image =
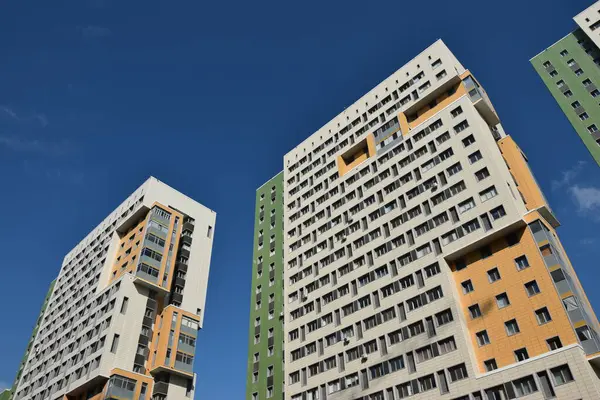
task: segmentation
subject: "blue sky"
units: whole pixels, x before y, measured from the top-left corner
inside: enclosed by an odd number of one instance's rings
[[[535,174],[563,225],[559,232],[594,306],[600,309],[600,293],[592,288],[600,273],[595,266],[600,238],[600,178],[595,164],[527,60],[575,28],[571,17],[588,6],[592,0],[520,1],[405,2],[397,1],[367,3],[363,1],[241,2],[68,0],[56,2],[10,0],[3,2],[0,18],[0,197],[5,228],[0,240],[0,264],[3,274],[0,284],[0,382],[11,383],[49,282],[57,275],[64,254],[151,174],[215,210],[218,215],[204,330],[199,334],[197,398],[242,399],[244,394],[251,270],[254,190],[282,168],[282,155],[438,38],[442,38],[463,64],[473,72],[486,88],[505,126],[528,155]]]

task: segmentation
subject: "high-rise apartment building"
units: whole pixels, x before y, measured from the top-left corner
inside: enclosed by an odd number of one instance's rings
[[[594,159],[600,166],[600,28],[600,1],[597,2],[573,18],[578,28],[531,59],[531,63],[586,146]]]
[[[22,375],[27,360],[35,340],[41,324],[50,298],[54,287],[55,281],[52,281],[45,297],[39,314],[37,319],[31,336],[28,342],[27,347],[18,369],[15,379],[11,388],[4,391],[0,394],[0,400],[10,400],[13,398],[14,392],[19,381]]]
[[[508,399],[534,394],[531,398],[600,399],[600,386],[597,374],[600,347],[598,321],[555,231],[559,224],[528,167],[527,158],[502,127],[488,96],[471,72],[464,68],[442,41],[437,41],[284,156],[283,188],[284,252],[284,398],[288,400],[380,400],[413,399],[484,400]]]
[[[246,400],[262,400],[270,398],[282,398],[284,374],[283,367],[283,223],[283,172],[281,172],[257,189],[256,196],[255,224],[250,318],[246,394]]]
[[[180,399],[193,398],[195,378],[193,367],[198,329],[202,326],[212,244],[216,215],[212,211],[154,178],[150,178],[121,204],[66,255],[44,314],[15,391],[15,399],[37,400],[80,399]]]

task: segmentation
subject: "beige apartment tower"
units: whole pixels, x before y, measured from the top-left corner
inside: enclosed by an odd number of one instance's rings
[[[465,69],[441,40],[436,42],[284,156],[284,227],[285,400],[394,400],[399,399],[498,400],[525,397],[529,399],[600,399],[598,321],[555,230],[560,225],[528,167],[527,158],[504,129],[485,91],[469,70]]]
[[[195,379],[193,368],[198,329],[202,327],[216,213],[154,178],[150,178],[66,255],[14,392],[14,398],[20,400],[89,400],[112,399],[127,400],[181,400],[193,398]]]

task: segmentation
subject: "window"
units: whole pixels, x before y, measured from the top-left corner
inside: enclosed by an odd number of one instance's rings
[[[567,364],[562,365],[550,370],[554,379],[556,386],[561,385],[573,381],[574,379],[569,368]]]
[[[586,87],[587,87],[591,85],[592,85],[592,83],[590,79],[584,79],[586,80],[582,81],[582,84]]]
[[[468,309],[470,313],[472,319],[478,318],[482,316],[481,310],[478,304],[475,304],[470,306],[469,305]]]
[[[490,174],[487,168],[483,168],[475,173],[475,178],[476,176],[477,181],[481,181],[485,179],[490,176]]]
[[[497,192],[494,186],[491,187],[479,193],[481,201],[484,202],[496,196],[497,194]]]
[[[458,210],[461,214],[465,212],[470,209],[474,208],[475,207],[475,203],[473,199],[471,197],[470,199],[458,204]]]
[[[555,336],[546,340],[549,350],[555,350],[563,347],[560,339],[559,336]]]
[[[561,56],[564,57],[569,54],[567,50],[562,50],[560,53]]]
[[[566,83],[562,80],[560,80],[556,82],[556,85],[560,88],[562,88],[565,84]]]
[[[487,272],[489,282],[492,283],[496,281],[501,279],[501,277],[497,268],[493,268],[488,271]]]
[[[290,384],[292,384],[296,383],[300,381],[300,373],[301,372],[297,371],[292,373],[289,375],[289,380]]]
[[[468,374],[466,369],[465,364],[461,364],[456,366],[448,368],[449,375],[450,373],[450,378],[451,382],[453,382],[464,379],[468,377]]]
[[[113,353],[116,353],[118,346],[120,336],[118,334],[114,334],[113,339],[111,346],[111,350],[109,350]]]
[[[505,210],[503,206],[500,206],[495,208],[490,211],[490,214],[494,220],[497,220],[505,216],[506,214]]]
[[[502,293],[496,296],[496,302],[499,309],[505,308],[506,307],[510,305],[510,302],[508,297],[506,293]]]
[[[525,396],[533,393],[537,391],[537,387],[534,379],[532,375],[526,377],[512,381],[514,387],[515,393],[518,397]]]
[[[268,355],[269,357],[274,355],[274,346],[269,346],[268,349]]]
[[[593,124],[589,126],[588,125],[587,129],[590,133],[594,133],[598,131],[598,129],[595,124]]]
[[[516,318],[511,320],[505,322],[505,328],[508,336],[512,336],[521,332],[520,331]]]
[[[476,338],[479,346],[484,346],[488,344],[490,344],[490,340],[486,330],[481,331],[476,333]]]
[[[568,297],[563,299],[563,303],[567,311],[571,311],[575,310],[579,308],[576,300],[574,296],[570,296]]]
[[[253,372],[252,381],[254,383],[256,383],[258,380],[258,372]]]
[[[121,314],[125,314],[127,310],[128,301],[128,297],[124,297],[122,303],[121,309],[120,312]]]
[[[255,353],[253,356],[253,362],[258,362],[260,358],[259,353]]]
[[[588,326],[586,325],[585,325],[576,329],[576,333],[580,341],[592,340],[592,333]]]
[[[530,265],[526,256],[525,255],[521,255],[523,256],[520,256],[515,259],[515,263],[518,270],[520,271],[530,266]]]
[[[546,306],[542,308],[535,311],[536,317],[539,325],[542,325],[551,321],[552,319],[548,310]]]
[[[463,294],[466,294],[471,292],[475,289],[474,288],[471,280],[467,280],[461,283],[461,285],[463,290]]]
[[[597,89],[596,89],[591,92],[590,93],[591,96],[595,98],[599,96],[600,96],[600,91]]]
[[[460,162],[457,163],[447,168],[448,176],[452,176],[461,171],[462,169]]]
[[[584,71],[580,68],[574,71],[574,72],[576,76],[580,76],[583,75]]]
[[[459,105],[458,107],[452,110],[451,113],[452,117],[454,118],[463,113],[463,111],[461,107]]]
[[[582,112],[584,113],[579,114],[579,119],[583,121],[588,119],[589,117],[589,116],[586,112]]]
[[[516,361],[518,362],[526,360],[529,358],[528,353],[526,348],[522,348],[514,351]]]
[[[493,359],[491,359],[484,361],[484,367],[487,372],[497,369],[498,367],[495,359],[491,358]]]
[[[456,350],[456,344],[453,336],[446,339],[439,341],[438,344],[439,353],[442,355],[450,352]]]
[[[549,74],[551,77],[555,77],[558,76],[558,72],[555,70],[553,70],[549,72]]]
[[[574,109],[580,107],[581,107],[581,105],[579,101],[574,101],[576,102],[571,103],[571,105]]]
[[[457,134],[464,130],[468,128],[469,126],[468,122],[465,120],[463,121],[455,126],[454,125],[454,130]]]
[[[538,285],[536,281],[534,280],[526,283],[525,284],[525,289],[529,297],[531,297],[541,292]]]
[[[472,144],[475,143],[475,140],[473,135],[470,135],[468,136],[462,140],[463,146],[466,147],[467,147]]]
[[[470,164],[473,164],[481,159],[482,159],[482,155],[480,151],[478,150],[476,151],[468,156],[468,157]]]
[[[271,386],[267,388],[267,390],[266,397],[268,398],[272,398],[274,393],[273,386]]]

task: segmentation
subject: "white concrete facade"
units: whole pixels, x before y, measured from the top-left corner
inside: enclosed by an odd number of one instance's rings
[[[596,1],[596,2],[580,13],[573,18],[576,23],[593,42],[596,46],[596,47],[600,48],[600,1]]]
[[[505,386],[495,392],[496,385],[513,385],[510,381],[531,376],[537,388],[528,398],[543,399],[539,373],[547,371],[559,399],[598,399],[597,379],[580,346],[567,347],[485,374],[479,374],[454,281],[445,258],[469,248],[474,242],[501,236],[506,229],[522,222],[527,210],[495,140],[505,135],[483,89],[475,102],[469,91],[411,128],[409,133],[397,138],[394,146],[377,145],[377,152],[341,177],[336,160],[400,113],[412,113],[464,78],[466,71],[441,40],[436,42],[284,156],[284,224],[285,372],[285,400],[360,399],[364,400],[423,399],[509,399]],[[434,342],[443,342],[447,351],[409,368],[409,353]],[[551,369],[567,364],[575,380],[561,385],[554,380]],[[462,364],[468,377],[452,381],[451,369]],[[448,234],[461,225],[469,232],[453,241]],[[412,232],[434,217],[439,217],[420,235]],[[411,309],[417,296],[428,296],[428,303]],[[439,203],[431,201],[450,187],[452,193]],[[488,216],[492,226],[484,234],[482,215]],[[482,195],[493,186],[497,195],[487,198]],[[451,208],[459,211],[459,221],[452,221]],[[496,219],[491,215],[501,207],[505,215]],[[411,197],[416,189],[425,183],[426,189]],[[428,162],[445,153],[440,162]],[[397,288],[390,289],[390,284],[400,281]],[[428,126],[426,135],[417,137]],[[471,198],[472,206],[463,206]],[[393,187],[392,182],[405,178]]]
[[[202,325],[216,216],[214,212],[156,179],[151,177],[131,195],[77,245],[65,257],[43,321],[15,393],[16,399],[62,399],[65,395],[76,396],[81,389],[110,378],[112,370],[116,368],[136,374],[133,369],[142,324],[150,293],[148,287],[134,283],[134,275],[126,274],[111,283],[110,278],[119,242],[119,232],[149,212],[156,203],[176,209],[195,220],[194,239],[190,246],[190,255],[185,287],[182,292],[183,300],[179,308],[198,316]],[[181,395],[180,385],[173,384],[177,377],[170,383],[173,388],[168,399],[185,399],[185,389]],[[152,394],[152,385],[147,392],[148,399]]]

